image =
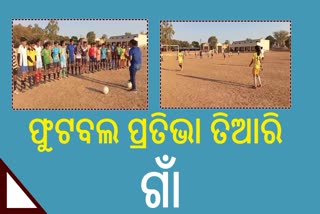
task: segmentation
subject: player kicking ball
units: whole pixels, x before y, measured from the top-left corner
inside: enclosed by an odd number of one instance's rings
[[[126,55],[126,57],[129,61],[130,59],[130,65],[129,70],[130,78],[129,82],[131,82],[132,86],[132,88],[128,91],[135,92],[137,91],[136,86],[136,73],[141,69],[142,59],[142,54],[140,49],[138,46],[138,42],[135,40],[133,39],[129,41],[130,51],[129,50],[129,55]]]

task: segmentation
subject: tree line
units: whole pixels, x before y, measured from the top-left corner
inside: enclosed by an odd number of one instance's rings
[[[23,37],[27,38],[28,40],[33,39],[39,39],[42,41],[48,40],[51,41],[68,41],[71,39],[75,42],[77,42],[80,38],[74,35],[75,36],[68,37],[70,36],[59,35],[59,31],[60,29],[58,23],[58,21],[54,20],[50,20],[45,28],[42,28],[37,24],[32,25],[24,26],[20,24],[14,25],[12,30],[13,32],[13,42],[15,47],[18,47],[20,43],[20,38]],[[88,41],[89,44],[95,41],[96,37],[95,31],[91,31],[87,33],[86,37]],[[106,34],[102,34],[102,39],[107,40],[108,36]],[[126,35],[130,35],[131,33],[126,31]]]
[[[191,47],[198,48],[200,47],[200,43],[197,41],[193,41],[190,43],[187,41],[178,40],[172,39],[175,33],[173,26],[171,22],[163,21],[160,26],[161,36],[161,44],[166,45],[178,45],[181,47],[187,47],[187,48]],[[287,31],[281,30],[282,31],[273,32],[273,35],[270,35],[265,38],[266,39],[270,41],[270,49],[274,47],[274,46],[279,47],[286,47],[290,49],[291,49],[291,37]],[[217,37],[213,35],[209,37],[207,41],[210,47],[210,49],[215,49],[218,42],[218,41]],[[222,44],[226,44],[229,45],[231,41],[227,40]],[[247,38],[248,41],[251,38]]]

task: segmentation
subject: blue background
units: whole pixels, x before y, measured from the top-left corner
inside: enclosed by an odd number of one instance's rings
[[[196,1],[95,1],[94,4],[99,6],[91,9],[91,2],[85,1],[68,2],[62,1],[45,2],[35,0],[31,2],[8,1],[3,7],[0,16],[2,33],[3,49],[0,53],[3,77],[0,81],[0,99],[1,131],[0,156],[48,213],[197,213],[216,213],[223,214],[244,213],[249,214],[320,213],[319,200],[320,196],[319,155],[319,77],[317,41],[319,18],[318,6],[310,1]],[[202,20],[292,20],[292,109],[274,110],[279,113],[283,131],[283,144],[236,145],[230,142],[220,145],[213,143],[210,129],[211,115],[218,110],[160,110],[159,102],[159,23],[161,19],[176,20]],[[149,22],[149,111],[12,111],[11,104],[11,18],[147,18]],[[55,121],[63,117],[72,117],[76,119],[87,117],[95,121],[109,116],[118,122],[120,129],[118,145],[98,145],[96,137],[91,145],[75,140],[66,145],[59,144],[55,135],[50,135],[49,141],[55,147],[52,153],[39,153],[31,141],[28,125],[33,118],[47,117]],[[149,119],[151,112],[161,111],[167,113],[169,120],[180,116],[191,118],[200,117],[202,121],[201,145],[176,145],[169,141],[161,145],[154,145],[149,137],[147,150],[131,150],[127,125],[132,117],[145,117]],[[143,200],[145,196],[140,187],[141,178],[148,172],[158,170],[153,158],[167,153],[178,158],[173,170],[180,171],[180,209],[148,208]],[[225,109],[231,116],[248,117],[261,117],[267,110],[240,109],[232,110]],[[168,205],[172,207],[171,198]]]

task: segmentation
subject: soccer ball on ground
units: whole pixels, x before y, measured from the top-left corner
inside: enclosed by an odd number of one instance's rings
[[[102,92],[105,94],[108,94],[109,90],[110,89],[106,86],[105,85]]]
[[[127,85],[128,89],[132,89],[132,85],[131,81],[128,81]]]

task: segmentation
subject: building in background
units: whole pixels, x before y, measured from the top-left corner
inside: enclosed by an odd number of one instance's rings
[[[137,41],[139,47],[147,47],[148,45],[148,38],[146,34],[132,34],[130,35],[126,35],[112,36],[107,39],[107,43],[111,44],[114,43],[119,43],[128,45],[129,41],[133,39]]]
[[[269,51],[270,43],[270,41],[269,40],[261,39],[249,39],[245,40],[239,41],[234,41],[233,43],[229,45],[230,51],[251,52],[255,51],[255,46],[258,45],[262,47],[265,51]]]
[[[229,51],[229,44],[225,44],[217,43],[216,46],[216,50],[215,48],[216,53],[223,53],[227,51]]]
[[[202,48],[201,47],[202,51],[207,52],[210,50],[210,46],[209,43],[201,43],[201,45],[200,45]]]

